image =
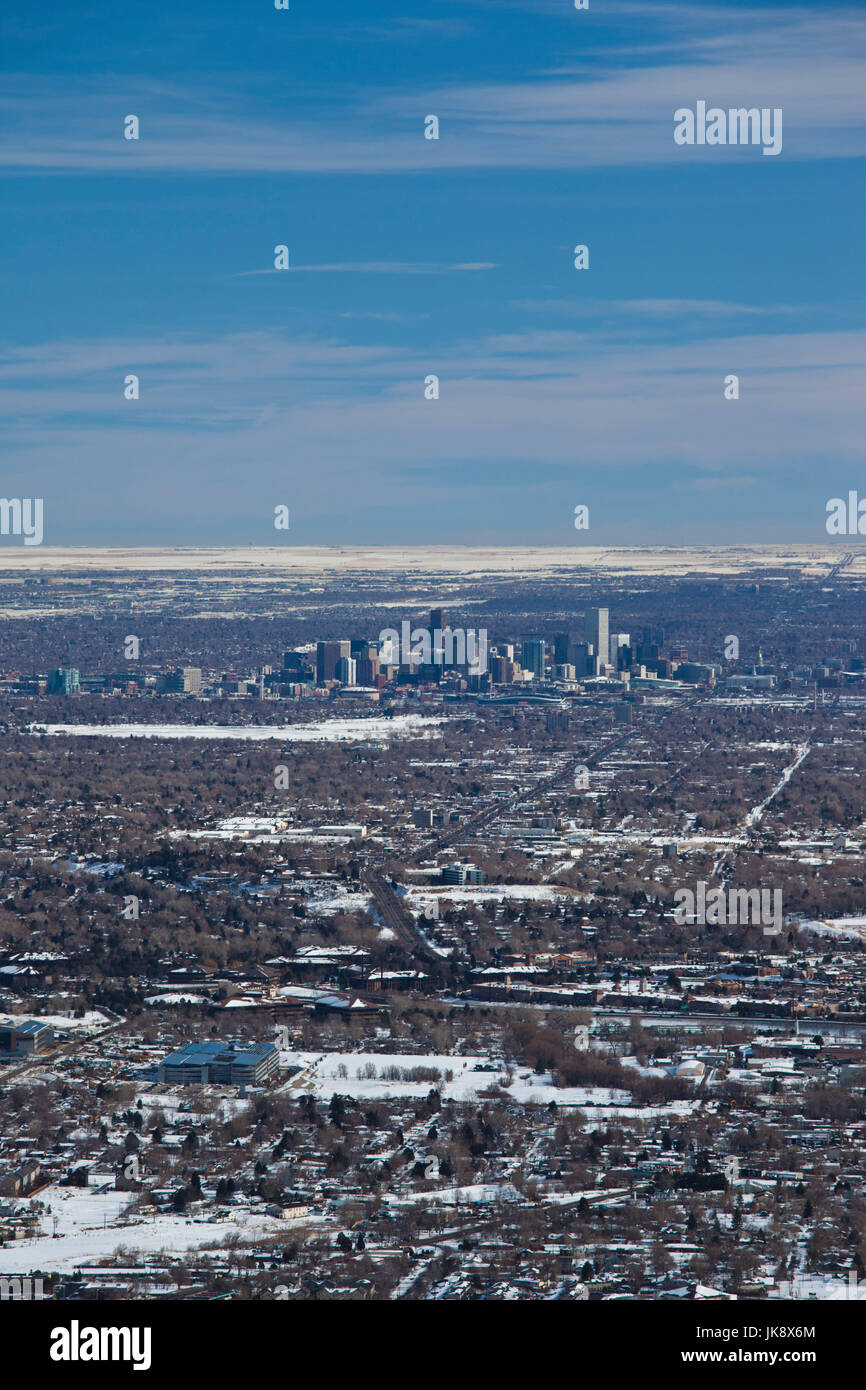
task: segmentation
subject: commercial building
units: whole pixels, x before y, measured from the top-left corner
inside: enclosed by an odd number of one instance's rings
[[[739,675],[729,676],[726,681],[726,685],[730,688],[757,689],[772,689],[776,684],[776,676],[768,675]]]
[[[61,694],[68,695],[79,690],[80,686],[80,676],[77,668],[57,668],[48,676],[47,694]]]
[[[573,643],[572,652],[572,662],[578,680],[587,677],[595,676],[598,672],[594,646],[587,642]]]
[[[6,1060],[24,1057],[32,1053],[50,1049],[54,1042],[54,1031],[50,1026],[37,1020],[23,1020],[13,1025],[0,1026],[0,1055],[6,1054]]]
[[[554,639],[554,663],[557,665],[574,664],[574,650],[579,640],[576,635],[570,632],[557,634]]]
[[[278,1070],[279,1053],[273,1044],[243,1047],[217,1042],[191,1042],[166,1056],[158,1065],[157,1076],[161,1084],[176,1085],[207,1084],[260,1085],[275,1077]]]
[[[294,681],[303,681],[312,680],[314,674],[307,653],[296,651],[289,651],[284,654],[283,665],[283,673]]]
[[[514,683],[518,669],[513,660],[501,655],[490,657],[489,663],[490,675],[493,684],[510,684]]]
[[[522,643],[522,668],[531,672],[536,679],[543,680],[545,675],[546,644],[543,639],[528,639]]]
[[[701,684],[713,681],[715,674],[715,668],[710,665],[692,662],[681,662],[676,668],[675,674],[677,679],[692,684]]]
[[[483,884],[485,880],[484,872],[469,864],[455,864],[445,865],[441,871],[441,882],[445,884],[461,885],[470,884]]]
[[[380,675],[380,664],[378,655],[375,648],[371,648],[373,654],[367,657],[356,658],[356,676],[358,684],[364,686],[374,686],[378,684]]]
[[[349,640],[344,641],[321,641],[317,643],[316,652],[316,681],[321,685],[324,681],[336,679],[336,670],[338,662],[344,658],[351,658],[351,644]]]
[[[586,616],[585,625],[587,639],[593,646],[599,665],[599,671],[605,665],[609,663],[610,657],[609,630],[609,608],[594,608],[589,610]]]
[[[158,689],[160,693],[177,693],[200,694],[202,689],[202,673],[201,668],[185,667],[178,669],[171,669],[163,673],[158,679]]]
[[[431,640],[431,652],[436,653],[437,647],[441,649],[442,643],[442,639],[441,635],[447,626],[447,618],[446,611],[442,609],[432,609],[430,612],[429,628]],[[438,632],[439,637],[435,636]]]
[[[631,654],[630,635],[623,633],[611,633],[609,637],[609,661],[617,670],[628,669],[631,664]]]

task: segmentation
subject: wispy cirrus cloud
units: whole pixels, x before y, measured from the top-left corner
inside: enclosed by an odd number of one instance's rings
[[[846,7],[736,10],[713,6],[702,12],[676,5],[657,9],[663,51],[632,54],[613,43],[591,54],[581,47],[579,30],[574,30],[574,60],[518,80],[444,81],[341,94],[336,103],[317,90],[294,102],[259,92],[254,84],[156,83],[146,79],[58,81],[29,76],[8,79],[0,110],[4,125],[0,166],[15,172],[123,172],[143,174],[382,173],[521,168],[553,169],[679,163],[710,158],[720,164],[761,155],[751,147],[681,148],[672,141],[673,109],[703,99],[712,105],[783,107],[785,159],[849,158],[866,156],[866,15]],[[141,117],[141,140],[125,142],[121,120],[130,111]],[[423,118],[431,111],[441,118],[441,139],[423,139]]]
[[[625,344],[567,331],[508,333],[464,343],[437,354],[391,346],[291,338],[275,332],[232,334],[211,341],[118,339],[112,342],[49,343],[5,353],[0,360],[0,402],[7,444],[59,469],[64,449],[75,450],[86,435],[95,465],[122,440],[143,441],[174,431],[178,441],[197,437],[211,457],[254,459],[265,475],[284,466],[286,441],[319,469],[361,467],[383,478],[392,467],[469,458],[492,467],[505,460],[534,460],[571,468],[577,455],[598,465],[652,464],[678,456],[696,468],[727,468],[747,455],[752,467],[776,468],[792,458],[824,457],[831,438],[834,457],[860,460],[866,413],[861,383],[866,365],[866,328],[858,331],[706,336],[686,343]],[[132,370],[141,377],[141,399],[133,404],[122,399],[123,376]],[[723,401],[723,378],[731,371],[741,376],[741,399],[735,403]],[[425,402],[422,384],[431,371],[441,377],[440,401]],[[148,475],[162,467],[156,454],[148,461]],[[81,478],[91,470],[82,458]]]
[[[722,333],[717,331],[688,341],[629,343],[569,330],[512,332],[466,341],[440,352],[258,330],[205,339],[192,336],[44,342],[0,355],[0,412],[4,421],[4,490],[46,498],[47,543],[173,542],[177,537],[270,543],[274,504],[290,504],[297,540],[387,543],[412,515],[412,536],[420,542],[458,536],[501,543],[516,536],[563,537],[565,501],[593,500],[595,525],[605,513],[620,536],[624,479],[639,479],[656,499],[670,493],[669,534],[688,499],[712,498],[713,526],[753,497],[774,536],[779,502],[798,478],[791,502],[800,536],[821,535],[823,502],[809,502],[810,490],[843,492],[860,474],[865,423],[866,327],[853,331]],[[141,400],[123,400],[123,379],[132,370],[141,377]],[[423,383],[431,371],[440,378],[440,400],[426,401]],[[739,374],[740,400],[724,400],[724,377]]]
[[[681,322],[684,316],[697,316],[701,318],[763,318],[781,315],[804,315],[803,304],[759,305],[720,300],[660,298],[656,299],[603,300],[599,299],[568,300],[527,299],[514,301],[514,307],[561,317],[590,317],[615,314],[661,320],[670,318]]]

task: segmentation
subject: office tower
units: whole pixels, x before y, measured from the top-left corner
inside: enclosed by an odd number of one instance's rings
[[[609,638],[609,661],[618,671],[627,668],[630,664],[630,634],[612,633]]]
[[[446,664],[442,634],[447,624],[447,616],[444,609],[431,609],[429,625],[432,663],[444,666]],[[449,665],[454,663],[449,661]]]
[[[200,668],[185,667],[181,669],[182,688],[185,693],[193,693],[197,694],[201,692],[202,684],[202,674]]]
[[[554,660],[557,665],[572,663],[574,658],[574,649],[578,642],[577,636],[571,632],[556,634],[554,641]]]
[[[319,641],[317,645],[316,656],[316,675],[317,683],[321,684],[327,680],[336,678],[336,666],[340,660],[351,656],[350,641],[337,641],[325,642]]]
[[[80,684],[79,671],[75,668],[56,668],[48,678],[47,693],[59,693],[67,695],[79,690]]]
[[[515,663],[503,656],[494,656],[490,658],[489,667],[491,680],[495,684],[510,684],[514,683],[516,671]]]
[[[572,645],[571,663],[575,669],[577,679],[594,676],[597,672],[594,650],[591,643],[585,642],[577,642]]]
[[[283,680],[294,683],[301,682],[312,682],[314,678],[313,666],[309,654],[301,652],[286,652],[284,658],[282,676]]]
[[[345,685],[352,686],[356,685],[357,681],[357,663],[355,659],[349,656],[344,656],[337,662],[335,673],[336,679]]]
[[[380,673],[380,664],[378,654],[367,657],[362,656],[356,659],[356,675],[358,684],[364,686],[372,686],[376,684]]]
[[[528,639],[522,643],[522,666],[524,670],[531,671],[536,679],[544,679],[545,671],[545,643],[543,639]]]
[[[598,660],[599,670],[608,663],[610,658],[609,639],[609,608],[595,608],[588,611],[585,621],[586,636],[588,641],[592,643]]]
[[[301,680],[305,674],[312,674],[307,656],[300,652],[291,651],[284,654],[283,665],[283,675],[294,680]]]

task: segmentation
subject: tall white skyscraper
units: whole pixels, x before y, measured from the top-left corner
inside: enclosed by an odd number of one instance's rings
[[[588,610],[585,621],[585,625],[587,640],[593,643],[600,667],[609,663],[610,658],[609,641],[609,608],[597,608]]]

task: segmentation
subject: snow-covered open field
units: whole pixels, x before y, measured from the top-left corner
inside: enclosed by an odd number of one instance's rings
[[[257,572],[249,579],[261,583],[282,572],[296,574],[416,572],[470,576],[540,574],[584,568],[610,572],[659,575],[730,574],[786,565],[807,574],[828,571],[838,562],[838,550],[833,545],[758,545],[629,546],[609,547],[571,545],[567,547],[427,546],[387,547],[336,546],[214,547],[67,547],[9,548],[4,564],[8,570],[73,571],[101,570],[124,571],[194,570],[215,573],[248,569]],[[866,567],[866,556],[856,552],[850,568],[859,575]]]
[[[866,916],[858,915],[853,915],[846,917],[822,920],[808,920],[795,924],[800,928],[824,936],[856,940],[866,940]]]
[[[111,1256],[118,1247],[145,1252],[183,1252],[218,1242],[227,1236],[238,1235],[254,1240],[258,1236],[285,1230],[285,1222],[239,1210],[236,1216],[224,1208],[217,1221],[201,1220],[179,1214],[160,1214],[123,1221],[123,1214],[134,1194],[114,1191],[111,1186],[82,1188],[51,1186],[40,1191],[35,1199],[49,1206],[42,1223],[44,1234],[37,1238],[6,1243],[2,1251],[3,1272],[26,1274],[36,1270],[71,1273],[78,1267]],[[53,1235],[55,1217],[58,1225]]]
[[[29,726],[32,734],[87,736],[112,738],[205,739],[299,742],[338,742],[372,738],[427,737],[435,736],[436,728],[444,721],[441,716],[407,714],[386,718],[355,718],[331,719],[320,722],[282,726],[257,726],[161,724],[36,724]]]
[[[457,905],[466,903],[479,904],[502,901],[506,899],[521,901],[552,901],[564,895],[570,896],[567,891],[550,884],[532,884],[472,885],[460,886],[444,884],[421,888],[411,887],[406,889],[404,895],[407,906],[417,915],[440,900],[448,900]]]
[[[554,1100],[559,1107],[593,1107],[594,1116],[602,1106],[606,1116],[632,1106],[629,1091],[600,1087],[555,1087],[550,1074],[537,1074],[520,1065],[507,1068],[485,1056],[458,1056],[431,1054],[327,1053],[284,1051],[280,1055],[281,1067],[303,1067],[286,1085],[295,1094],[313,1094],[325,1101],[337,1094],[358,1099],[413,1099],[425,1097],[434,1086],[440,1090],[443,1100],[472,1101],[495,1085],[501,1088],[503,1096],[519,1103],[546,1105]],[[438,1072],[440,1078],[411,1079],[411,1072],[417,1068]],[[687,1113],[693,1102],[674,1103],[686,1109],[675,1113]]]

